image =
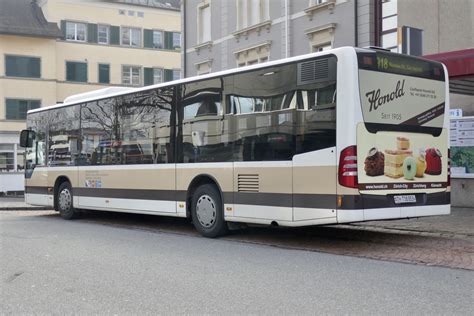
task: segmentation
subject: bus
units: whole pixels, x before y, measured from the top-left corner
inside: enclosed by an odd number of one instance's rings
[[[449,97],[447,69],[440,63],[377,49],[344,47],[321,52],[139,88],[88,93],[66,99],[64,103],[28,111],[27,129],[21,132],[20,143],[26,148],[25,199],[28,204],[50,206],[66,219],[75,218],[83,209],[161,215],[189,218],[199,233],[207,237],[221,236],[237,223],[288,226],[320,225],[450,214],[449,137]]]

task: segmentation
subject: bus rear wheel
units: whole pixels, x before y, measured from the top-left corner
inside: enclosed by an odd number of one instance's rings
[[[224,219],[223,206],[221,196],[217,188],[213,185],[209,184],[205,184],[198,187],[193,195],[192,202],[191,213],[193,225],[203,236],[213,238],[227,234],[228,226]]]
[[[67,219],[67,220],[77,218],[78,212],[74,209],[73,204],[73,197],[72,190],[71,186],[69,182],[63,182],[59,187],[56,198],[57,204],[57,208],[62,218]]]

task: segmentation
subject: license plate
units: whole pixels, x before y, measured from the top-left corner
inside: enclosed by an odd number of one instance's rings
[[[396,195],[398,196],[394,196],[394,200],[395,204],[412,203],[416,203],[416,196],[414,195]]]

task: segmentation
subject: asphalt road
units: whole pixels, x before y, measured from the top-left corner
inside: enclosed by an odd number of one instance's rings
[[[63,221],[57,216],[40,216],[16,212],[2,212],[0,216],[0,314],[199,314],[383,314],[474,314],[474,275],[472,271],[398,263],[279,248],[227,239],[207,239],[194,235],[130,228],[84,220],[78,221]]]

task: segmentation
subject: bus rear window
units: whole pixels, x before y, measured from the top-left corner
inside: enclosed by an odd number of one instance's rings
[[[380,130],[390,130],[420,132],[438,135],[441,131],[444,121],[446,94],[446,83],[444,79],[444,71],[441,64],[420,59],[415,57],[390,53],[370,52],[358,52],[359,64],[359,88],[363,118],[368,131],[374,133]]]
[[[445,80],[443,67],[440,63],[424,60],[416,57],[386,52],[375,52],[357,52],[358,58],[359,68],[362,69],[383,72],[404,75],[412,76],[429,79],[443,81]]]

